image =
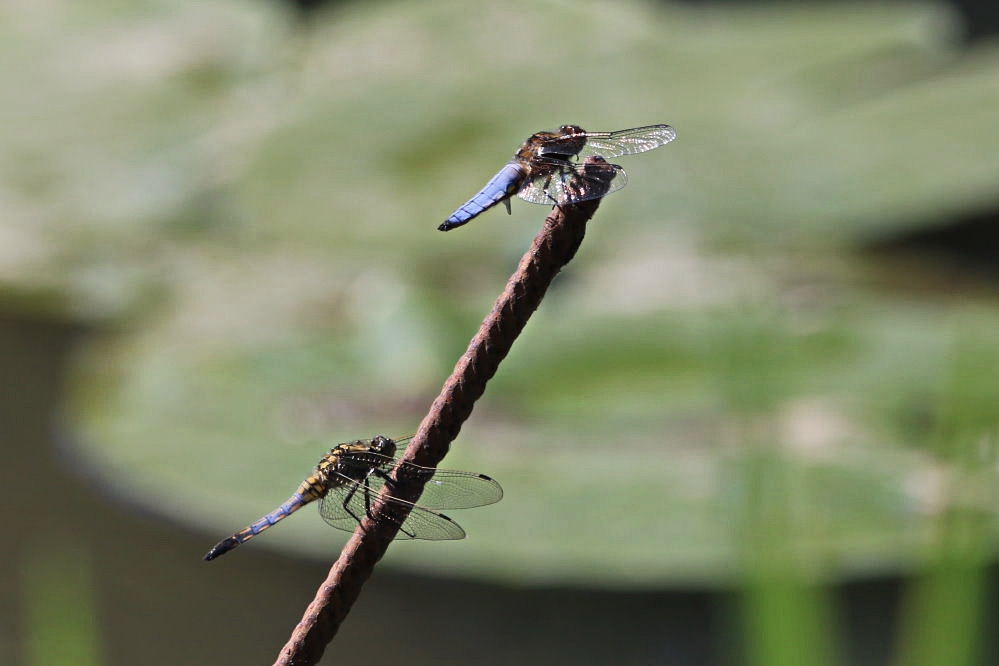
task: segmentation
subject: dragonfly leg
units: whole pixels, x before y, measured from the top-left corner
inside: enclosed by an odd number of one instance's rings
[[[391,489],[395,484],[393,480],[385,471],[376,468],[371,470],[372,473],[380,477],[384,482],[387,487],[389,487],[390,492],[395,492]],[[415,533],[406,530],[404,521],[400,521],[400,531],[408,537],[411,538],[415,538]]]
[[[368,479],[372,473],[377,473],[380,477],[387,478],[382,470],[372,469],[365,476],[362,482],[353,485],[349,491],[344,496],[342,504],[345,511],[355,520],[360,523],[363,518],[355,513],[350,506],[350,503],[357,491],[363,487],[363,491],[364,505],[365,509],[364,514],[370,519],[375,520],[375,516],[372,510],[372,500],[373,490]]]
[[[348,492],[344,495],[342,503],[343,508],[353,519],[359,523],[362,521],[362,517],[355,514],[350,505],[352,499],[359,486],[360,485],[353,485]],[[367,508],[366,512],[369,516],[371,511]],[[366,505],[368,504],[367,498],[365,501]]]
[[[370,473],[365,476],[363,485],[364,487],[365,513],[369,518],[374,519],[371,508],[372,498],[372,489],[369,481]]]

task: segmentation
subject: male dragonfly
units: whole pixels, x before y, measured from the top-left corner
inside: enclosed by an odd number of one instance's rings
[[[498,502],[504,496],[500,485],[488,476],[470,472],[422,467],[395,459],[397,444],[410,438],[395,440],[379,435],[371,439],[339,444],[322,457],[312,475],[305,479],[294,494],[277,509],[217,544],[204,556],[204,560],[213,560],[267,529],[308,503],[318,500],[320,513],[324,520],[337,529],[353,531],[365,516],[401,525],[396,538],[439,540],[463,539],[466,533],[455,521],[435,509],[456,509],[478,507]],[[418,505],[392,496],[388,496],[381,512],[376,515],[371,511],[383,485],[393,485],[392,474],[401,482],[420,479],[427,481]]]
[[[583,163],[577,162],[575,158],[598,157],[606,159],[653,150],[675,140],[676,132],[670,125],[661,124],[609,132],[587,132],[575,125],[564,125],[554,132],[538,132],[529,137],[509,162],[475,195],[451,214],[437,229],[447,231],[463,225],[486,210],[502,202],[510,213],[510,198],[514,195],[533,203],[555,205],[570,204],[601,197],[625,186],[628,177],[619,165],[610,165],[616,174],[612,182],[602,173],[597,187],[584,185],[593,180]]]

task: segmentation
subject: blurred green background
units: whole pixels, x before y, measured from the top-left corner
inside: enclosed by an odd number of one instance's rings
[[[511,218],[498,209],[445,236],[434,227],[492,175],[530,133],[568,122],[601,131],[664,122],[677,127],[678,141],[653,153],[621,159],[631,184],[602,203],[583,245],[498,373],[443,465],[496,476],[507,494],[498,505],[455,514],[470,538],[457,542],[393,545],[323,662],[409,660],[415,663],[948,664],[999,663],[998,647],[985,628],[994,622],[999,380],[996,213],[999,209],[999,46],[986,20],[944,3],[830,4],[525,2],[346,3],[317,12],[252,0],[12,3],[0,8],[0,86],[0,352],[5,376],[0,415],[8,446],[3,485],[11,526],[0,539],[11,559],[1,578],[0,664],[269,663],[348,536],[327,528],[309,508],[218,562],[199,560],[208,546],[282,503],[333,443],[375,435],[412,433],[548,211],[515,199]]]

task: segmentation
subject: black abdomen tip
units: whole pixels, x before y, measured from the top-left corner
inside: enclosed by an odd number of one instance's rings
[[[240,544],[241,542],[232,537],[230,537],[217,544],[204,555],[203,559],[206,561],[210,561],[228,552]]]

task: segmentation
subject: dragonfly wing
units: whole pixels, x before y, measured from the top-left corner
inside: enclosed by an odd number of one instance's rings
[[[349,481],[332,489],[319,504],[320,514],[327,523],[338,529],[353,532],[361,520],[366,516],[374,517],[372,510],[385,480],[372,474],[364,481]],[[447,516],[422,506],[390,496],[377,516],[378,520],[390,522],[401,526],[396,539],[452,540],[464,538],[465,532],[460,526]]]
[[[466,535],[464,529],[449,517],[445,515],[419,505],[414,505],[396,536],[397,539],[407,538],[429,540],[456,540],[463,539]],[[396,523],[396,518],[392,515],[398,509],[390,504],[388,508],[389,519]]]
[[[483,212],[503,201],[507,200],[521,188],[526,172],[523,166],[512,160],[504,166],[481,190],[452,213],[437,229],[447,231],[465,224]]]
[[[399,480],[420,479],[425,481],[423,491],[418,501],[419,505],[432,509],[459,509],[483,506],[497,502],[502,498],[503,492],[498,482],[487,475],[455,470],[427,468],[404,462],[398,462],[394,473]]]
[[[644,152],[658,148],[671,142],[676,138],[676,133],[673,127],[664,124],[640,127],[610,132],[585,132],[586,140],[585,144],[578,153],[580,157],[599,155],[608,159]]]
[[[359,481],[345,477],[341,477],[320,502],[319,509],[321,517],[329,524],[338,529],[352,532],[363,518],[371,512],[384,481],[376,475],[372,474],[363,480]]]
[[[560,160],[535,160],[539,167],[534,175],[525,185],[517,195],[521,198],[532,203],[554,205],[571,204],[602,197],[627,185],[627,174],[620,166],[608,163],[599,156],[589,157],[582,163],[572,163]]]

